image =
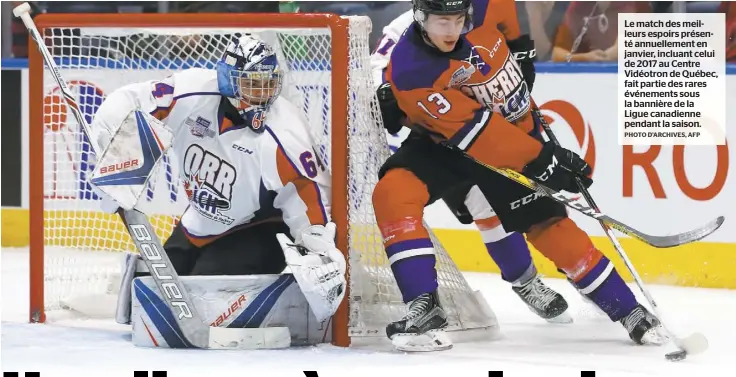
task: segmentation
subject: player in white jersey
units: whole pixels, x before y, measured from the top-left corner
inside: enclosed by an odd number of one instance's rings
[[[491,206],[476,185],[469,183],[460,183],[441,197],[460,221],[466,224],[475,223],[479,230],[487,250],[494,262],[499,266],[503,279],[511,284],[513,290],[532,311],[542,318],[555,323],[571,323],[573,318],[567,313],[568,305],[564,297],[543,283],[532,260],[528,246],[523,236],[516,232],[506,232]],[[385,84],[384,72],[389,63],[394,46],[414,20],[413,10],[409,10],[396,18],[383,29],[383,34],[374,53],[371,57],[374,85],[377,91],[385,127],[388,133],[395,134],[401,131],[404,114],[398,107],[389,86]],[[408,138],[418,138],[423,137],[412,133]]]
[[[163,246],[179,275],[257,275],[281,273],[288,264],[319,321],[331,316],[344,295],[345,259],[334,244],[335,226],[330,221],[330,177],[314,152],[307,122],[301,111],[286,99],[279,96],[282,84],[282,72],[276,55],[272,48],[253,35],[245,34],[230,44],[216,69],[185,69],[159,81],[148,81],[124,86],[109,95],[96,114],[92,126],[92,141],[97,151],[105,150],[114,141],[113,136],[132,111],[144,112],[151,122],[159,121],[169,128],[173,136],[169,154],[177,164],[190,205]],[[117,322],[130,323],[130,291],[127,297],[120,296]],[[136,274],[136,258],[130,258],[121,292],[125,292]],[[310,264],[323,266],[324,275],[299,274],[298,265]],[[103,196],[104,207],[112,213],[119,206],[111,197]],[[311,300],[308,292],[331,291],[340,294]]]

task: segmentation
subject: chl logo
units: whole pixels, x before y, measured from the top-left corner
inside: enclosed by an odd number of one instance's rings
[[[503,115],[508,121],[514,122],[526,113],[529,109],[531,102],[530,94],[522,73],[518,65],[508,52],[504,61],[490,79],[482,83],[463,86],[461,89],[465,94],[475,99],[480,103],[490,108],[495,112]],[[494,48],[493,53],[498,49]]]
[[[237,178],[237,173],[233,166],[196,144],[192,144],[186,151],[183,161],[183,173],[186,178],[184,187],[191,204],[199,213],[208,218],[226,224],[232,224],[233,219],[220,212],[230,210],[233,186]]]
[[[211,122],[205,119],[200,116],[194,120],[191,118],[186,118],[185,123],[189,128],[192,135],[199,138],[207,137],[211,138],[215,136],[215,131],[210,128]]]

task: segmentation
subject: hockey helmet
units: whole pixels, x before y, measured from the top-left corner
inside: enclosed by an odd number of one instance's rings
[[[270,46],[252,34],[245,34],[235,38],[228,46],[222,58],[217,64],[217,74],[219,91],[223,95],[230,98],[234,105],[239,108],[237,101],[242,101],[251,106],[257,106],[266,108],[271,105],[280,94],[282,86],[282,72],[275,52]]]
[[[427,27],[427,20],[429,15],[452,15],[465,14],[466,18],[465,25],[463,33],[469,32],[472,28],[473,5],[471,0],[412,0],[414,19],[425,31]]]

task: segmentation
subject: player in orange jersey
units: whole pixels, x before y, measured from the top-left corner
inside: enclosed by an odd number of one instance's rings
[[[595,248],[587,234],[568,218],[565,206],[490,171],[470,158],[495,167],[513,169],[556,190],[579,192],[574,178],[581,178],[587,188],[592,184],[590,166],[572,151],[543,142],[538,120],[530,110],[534,104],[520,68],[506,43],[507,36],[500,29],[510,32],[508,25],[498,21],[515,6],[509,1],[465,0],[413,0],[415,21],[395,46],[386,75],[398,104],[414,130],[426,135],[422,140],[403,144],[383,167],[373,197],[374,207],[392,269],[409,310],[405,318],[387,325],[387,334],[397,348],[407,350],[437,350],[451,348],[451,342],[442,330],[446,325],[446,316],[438,299],[434,256],[422,220],[424,206],[456,183],[470,181],[477,185],[496,212],[506,231],[525,233],[529,242],[564,272],[577,288],[603,310],[611,320],[621,322],[635,343],[662,343],[667,339],[658,320],[639,303],[606,257]]]
[[[533,262],[528,244],[522,233],[505,231],[494,211],[477,186],[471,182],[461,182],[440,197],[460,222],[464,224],[475,224],[480,233],[483,245],[499,269],[502,279],[510,284],[513,291],[536,315],[552,323],[572,323],[572,318],[568,312],[568,304],[564,297],[544,283]],[[390,134],[396,134],[403,129],[402,121],[406,117],[397,105],[389,84],[385,82],[384,76],[393,48],[404,33],[414,22],[413,10],[407,10],[383,28],[383,34],[377,47],[371,58],[371,66],[382,116],[383,125]],[[534,57],[536,53],[533,42],[528,35],[520,35],[518,21],[512,12],[499,12],[506,17],[499,20],[505,27],[508,44],[520,62],[520,66],[530,91],[535,77]],[[406,144],[427,141],[425,136],[411,133]],[[432,168],[418,160],[413,165],[403,166],[409,170],[415,169]],[[433,187],[427,187],[428,191],[433,192]]]

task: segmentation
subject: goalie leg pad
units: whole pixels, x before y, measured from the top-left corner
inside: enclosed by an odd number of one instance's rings
[[[132,293],[132,284],[137,272],[148,272],[147,267],[138,254],[130,253],[125,253],[123,260],[123,272],[117,302],[116,313],[115,315],[117,324],[131,324]]]
[[[223,276],[181,276],[181,282],[189,294],[202,319],[208,322],[212,328],[226,328],[233,331],[223,331],[210,340],[218,344],[210,344],[210,348],[227,349],[278,348],[284,346],[284,329],[278,328],[287,328],[290,338],[289,344],[296,346],[312,345],[331,341],[331,330],[330,321],[318,322],[292,274],[275,275]],[[169,308],[165,304],[158,289],[150,276],[134,278],[132,315],[133,345],[141,347],[186,348],[190,346],[179,336],[180,331]]]

